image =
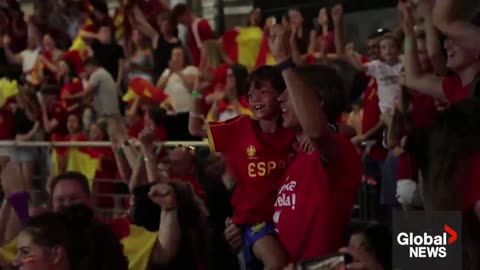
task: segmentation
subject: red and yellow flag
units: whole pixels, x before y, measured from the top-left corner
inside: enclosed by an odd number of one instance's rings
[[[265,65],[275,65],[275,59],[274,59],[272,54],[271,54],[268,42],[268,37],[264,33],[263,37],[258,55],[255,66],[255,69]]]
[[[80,148],[76,147],[56,147],[52,152],[52,160],[54,171],[54,175],[59,175],[61,167],[65,167],[66,171],[74,171],[79,172],[85,175],[88,179],[90,188],[93,188],[93,183],[96,173],[100,166],[100,155],[97,151],[93,151],[88,148],[84,147]],[[53,138],[53,140],[58,141],[65,141],[57,138]],[[86,139],[78,139],[81,141],[86,141]],[[66,161],[66,166],[61,163]]]
[[[138,96],[157,104],[162,104],[168,101],[169,96],[165,94],[163,90],[156,88],[153,84],[146,80],[139,77],[137,77],[130,80],[128,90],[126,94],[122,98],[123,102],[130,103]]]
[[[91,32],[95,32],[95,24],[93,20],[89,18],[87,18],[84,22],[79,32],[72,42],[72,44],[68,51],[77,51],[80,56],[81,59],[84,60],[88,59],[91,55],[89,48],[89,46],[81,36],[82,31]]]
[[[237,28],[227,31],[222,37],[222,45],[224,50],[231,60],[237,63],[244,65],[248,70],[252,70],[255,66],[260,47],[262,41],[263,31],[259,27],[253,26],[251,27],[245,27]]]

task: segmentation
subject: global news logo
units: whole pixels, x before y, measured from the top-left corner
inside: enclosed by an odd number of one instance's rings
[[[447,246],[453,244],[457,239],[457,232],[445,224],[443,233],[439,235],[429,235],[428,233],[424,233],[420,235],[415,235],[414,233],[400,232],[397,236],[397,243],[402,246],[406,246],[409,247],[409,258],[443,258],[447,257]]]

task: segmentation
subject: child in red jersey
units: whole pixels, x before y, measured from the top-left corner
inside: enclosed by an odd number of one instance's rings
[[[230,169],[236,179],[236,186],[231,203],[234,210],[233,223],[243,227],[243,251],[247,265],[254,269],[259,266],[259,259],[263,265],[264,269],[282,269],[286,263],[286,259],[284,251],[276,237],[272,220],[275,198],[279,183],[289,160],[294,155],[293,144],[295,138],[292,132],[281,127],[281,119],[278,98],[286,88],[280,73],[276,68],[264,66],[251,73],[250,84],[238,90],[247,93],[249,105],[257,120],[252,119],[246,115],[241,115],[225,122],[215,123],[208,123],[207,132],[211,149],[222,153],[226,156]],[[203,120],[200,115],[202,111],[200,94],[195,91],[193,95],[195,102],[195,109],[190,115],[189,131],[195,135],[204,135]],[[196,86],[196,90],[203,90],[204,85],[199,81]],[[230,76],[227,80],[235,79]],[[235,82],[241,86],[241,82]]]

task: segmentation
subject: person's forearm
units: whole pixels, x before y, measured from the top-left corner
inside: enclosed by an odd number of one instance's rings
[[[426,14],[424,23],[426,35],[426,40],[427,52],[435,72],[438,75],[444,76],[447,72],[446,64],[446,60],[443,54],[441,45],[439,32],[433,24],[431,14]]]
[[[123,79],[124,73],[124,60],[119,60],[118,69],[118,71],[116,81],[117,86],[120,87]]]
[[[57,66],[53,63],[50,61],[46,59],[45,58],[44,63],[47,69],[53,73],[57,73],[59,71]]]
[[[93,33],[88,31],[80,30],[79,35],[81,38],[87,41],[95,40],[98,39],[98,35],[97,33]]]
[[[26,141],[31,141],[34,137],[36,134],[38,130],[38,124],[36,124],[28,133],[24,134],[17,134],[16,137],[17,140]]]
[[[137,160],[137,165],[134,169],[132,173],[128,183],[130,192],[133,194],[134,190],[141,185],[146,184],[145,177],[145,172],[146,168],[145,167],[145,163],[143,157],[140,157],[138,161]]]
[[[145,18],[142,12],[139,7],[135,4],[132,11],[134,19],[137,24],[135,25],[140,32],[145,35],[152,39],[157,32],[148,22]]]
[[[7,202],[8,201],[4,200],[0,208],[0,247],[8,243],[7,240],[7,234],[6,236],[8,222],[11,212],[12,214],[11,208]]]
[[[192,97],[193,107],[189,117],[189,124],[188,126],[190,134],[194,136],[205,137],[206,133],[203,127],[204,123],[203,108],[203,104],[202,99],[196,97]]]
[[[143,155],[146,168],[148,182],[151,183],[157,182],[162,180],[158,172],[158,168],[155,150],[156,149],[155,145],[151,145],[146,147],[142,146],[142,153]]]
[[[178,213],[176,209],[170,210],[166,210],[162,209],[159,228],[158,233],[158,243],[157,247],[159,250],[158,254],[163,258],[156,259],[162,262],[159,264],[165,265],[167,264],[176,257],[180,247],[181,239],[181,233],[180,226],[178,218]]]
[[[16,213],[13,211],[10,212],[9,218],[7,222],[7,227],[5,231],[5,243],[9,243],[16,238],[21,231],[22,229],[22,225],[20,220]]]
[[[296,70],[289,69],[282,72],[293,108],[302,128],[302,133],[309,138],[323,156],[328,160],[332,160],[336,158],[336,145],[332,144],[332,133],[330,129],[327,117],[322,107],[323,107],[319,99],[311,88],[305,84],[302,78],[298,74]]]
[[[156,85],[156,87],[163,90],[165,87],[172,73],[172,71],[168,71],[170,72],[168,76],[163,77],[162,76],[159,80]]]
[[[5,55],[9,63],[14,64],[22,64],[22,59],[20,55],[18,54],[14,54],[8,46],[6,46],[4,47]]]
[[[345,47],[345,40],[344,31],[343,18],[334,23],[335,42],[335,45],[336,53],[340,55],[344,55]]]
[[[123,179],[130,179],[132,172],[132,170],[128,162],[128,161],[123,153],[123,150],[120,148],[114,148],[112,147],[114,153],[116,164],[120,174]]]
[[[130,168],[135,168],[136,162],[138,159],[140,154],[134,145],[128,144],[129,145],[125,144],[122,146],[122,150],[128,163]]]

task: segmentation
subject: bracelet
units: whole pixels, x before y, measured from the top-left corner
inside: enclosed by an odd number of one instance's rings
[[[199,114],[191,111],[189,113],[190,117],[201,119],[204,119],[204,115],[203,114]]]
[[[405,51],[409,51],[413,49],[414,43],[412,42],[414,42],[412,38],[408,37],[406,37],[404,41],[404,49]]]
[[[29,205],[30,196],[29,192],[16,192],[7,197],[6,199],[11,206],[14,210],[17,216],[21,222],[23,226],[25,226],[29,219],[29,210],[28,203]]]
[[[203,97],[203,95],[199,92],[197,90],[193,90],[192,93],[192,97],[195,99],[202,99]]]

